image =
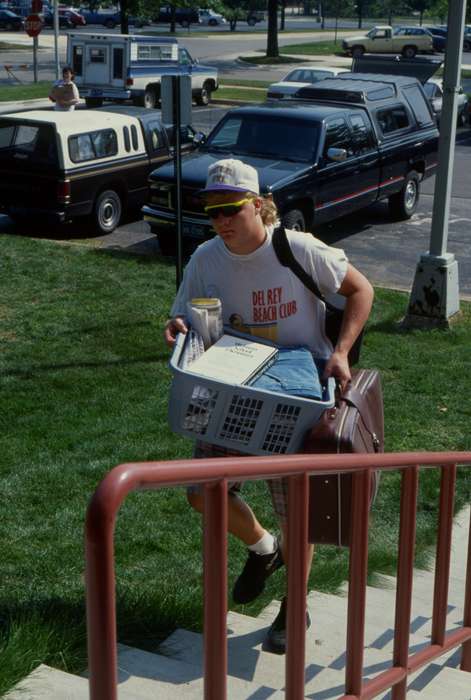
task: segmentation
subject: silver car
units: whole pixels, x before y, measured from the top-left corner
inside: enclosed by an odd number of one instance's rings
[[[267,95],[267,99],[292,99],[300,88],[305,87],[327,78],[335,77],[339,74],[349,72],[348,68],[322,67],[314,67],[310,65],[300,66],[290,71],[280,82],[271,84],[268,88]]]
[[[443,84],[440,79],[430,78],[424,85],[424,89],[436,117],[438,126],[440,125],[441,116],[443,104]],[[469,111],[468,98],[462,87],[460,86],[457,101],[458,101],[457,118],[458,126],[465,126],[469,120]]]

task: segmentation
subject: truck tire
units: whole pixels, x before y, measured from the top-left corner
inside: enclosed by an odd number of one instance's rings
[[[405,220],[411,218],[418,206],[420,190],[419,181],[419,176],[417,172],[412,171],[407,174],[401,191],[389,197],[388,203],[390,212],[394,219],[399,220]]]
[[[210,19],[208,22],[208,26],[216,26],[218,25],[218,21],[215,19]]]
[[[122,216],[122,202],[120,196],[116,191],[109,189],[101,192],[97,197],[94,205],[93,216],[93,221],[96,231],[103,234],[111,233],[119,224]]]
[[[86,107],[89,109],[98,108],[102,106],[103,104],[103,99],[101,98],[85,98]]]
[[[148,109],[154,109],[156,106],[158,101],[156,91],[152,88],[149,87],[145,89],[144,95],[140,99],[140,105]]]
[[[351,56],[354,58],[361,57],[365,52],[365,51],[364,47],[360,45],[357,45],[351,48]]]
[[[208,105],[211,99],[212,86],[210,82],[206,81],[203,85],[200,92],[196,97],[195,100],[198,105]]]
[[[411,59],[415,57],[417,53],[417,47],[413,46],[404,46],[402,50],[402,54],[404,58]]]
[[[471,41],[469,40],[464,40],[463,46],[463,50],[467,52],[471,51]]]
[[[159,245],[160,251],[163,256],[176,256],[176,245],[175,234],[170,233],[167,231],[158,231],[156,233]]]
[[[284,227],[288,229],[299,231],[306,231],[305,223],[304,215],[301,210],[297,209],[292,209],[284,213],[281,218],[281,222]]]
[[[116,23],[115,20],[111,19],[107,19],[104,23],[104,26],[110,29],[114,29],[116,27]]]
[[[251,17],[247,19],[247,24],[252,27],[256,25],[256,19],[252,17]]]
[[[180,23],[180,24],[183,28],[187,28],[191,25],[190,24],[189,20],[185,19],[182,19]]]

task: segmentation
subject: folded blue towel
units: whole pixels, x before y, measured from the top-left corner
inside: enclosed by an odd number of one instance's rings
[[[258,389],[267,390],[278,393],[320,400],[323,396],[323,390],[321,379],[325,361],[320,360],[318,368],[309,349],[304,346],[280,348],[275,360],[271,365],[253,380],[250,385]]]

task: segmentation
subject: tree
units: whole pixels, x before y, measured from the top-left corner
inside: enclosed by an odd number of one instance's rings
[[[423,22],[423,16],[426,11],[430,9],[432,4],[431,0],[407,0],[407,5],[410,9],[414,11],[419,12],[419,22],[421,26]]]
[[[272,58],[277,58],[279,55],[278,40],[278,24],[277,20],[278,0],[268,0],[267,4],[268,18],[267,43],[266,56]]]

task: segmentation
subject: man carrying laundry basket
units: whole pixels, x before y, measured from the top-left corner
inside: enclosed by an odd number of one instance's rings
[[[201,192],[204,207],[217,236],[199,246],[189,261],[165,328],[165,340],[172,348],[178,333],[186,333],[186,304],[191,298],[203,297],[220,298],[224,323],[252,335],[267,339],[283,346],[307,346],[315,357],[325,360],[324,378],[334,377],[344,388],[351,378],[348,354],[366,322],[372,306],[373,290],[367,279],[349,263],[342,250],[329,247],[308,233],[287,230],[288,241],[296,259],[317,284],[323,295],[339,294],[347,299],[338,341],[334,348],[325,333],[325,305],[309,290],[291,269],[280,264],[272,243],[273,232],[278,219],[276,208],[272,200],[261,196],[257,170],[239,160],[225,159],[216,162],[209,167],[206,186]],[[244,542],[248,549],[247,562],[233,589],[233,600],[238,603],[247,603],[256,598],[264,588],[266,579],[286,561],[287,479],[268,480],[274,509],[282,530],[281,541],[264,529],[249,506],[240,496],[240,483],[231,484],[228,502],[228,526],[230,532]],[[286,599],[284,599],[277,617],[268,632],[267,647],[277,653],[285,652],[286,636]],[[195,448],[195,457],[216,457],[239,454],[219,446],[198,442]],[[203,512],[203,493],[201,485],[188,488],[188,500],[194,509]],[[313,547],[309,546],[308,571]]]

